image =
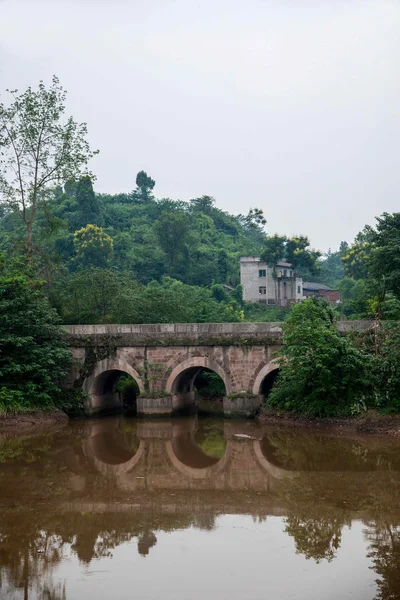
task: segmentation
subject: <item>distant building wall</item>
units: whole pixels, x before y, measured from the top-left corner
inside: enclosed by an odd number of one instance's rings
[[[247,302],[257,302],[274,305],[274,304],[283,306],[291,302],[298,302],[303,299],[303,293],[302,278],[299,277],[293,278],[293,269],[288,263],[278,262],[275,267],[275,277],[274,274],[274,268],[270,267],[265,263],[261,261],[259,257],[248,256],[240,258],[240,280],[243,290],[243,300]]]
[[[339,291],[331,289],[326,285],[310,282],[304,282],[303,286],[304,294],[305,298],[314,297],[321,297],[326,299],[329,303],[333,305],[338,304],[341,300],[341,295]]]
[[[320,296],[321,296],[327,300],[330,304],[336,304],[340,302],[341,300],[341,295],[339,291],[335,290],[321,290]]]

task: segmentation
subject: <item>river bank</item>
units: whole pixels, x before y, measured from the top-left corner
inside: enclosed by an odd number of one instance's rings
[[[383,436],[400,437],[400,414],[384,415],[377,413],[373,411],[369,411],[360,416],[349,418],[313,418],[293,413],[277,410],[269,406],[264,405],[256,418],[260,424],[280,425],[289,427],[304,428],[321,431],[329,431],[337,433],[350,433],[369,434]]]
[[[35,429],[41,426],[45,426],[66,423],[70,420],[65,413],[58,409],[53,409],[46,411],[38,411],[38,410],[0,415],[0,432],[25,432],[34,427]]]
[[[317,431],[324,431],[338,433],[353,433],[395,437],[400,437],[400,414],[390,415],[382,415],[371,411],[361,416],[350,418],[312,418],[301,415],[276,410],[271,407],[264,406],[256,418],[257,422],[263,425],[277,425],[295,428],[304,428]],[[64,412],[58,409],[54,409],[46,411],[30,411],[0,415],[0,433],[9,432],[17,433],[28,431],[34,427],[35,431],[39,427],[67,423],[70,419]]]

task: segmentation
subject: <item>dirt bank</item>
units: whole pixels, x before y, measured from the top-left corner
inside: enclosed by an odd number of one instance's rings
[[[0,416],[0,432],[27,432],[32,428],[36,428],[39,426],[43,426],[66,423],[69,420],[66,414],[59,410],[52,410],[50,411],[34,411],[30,412],[9,414]]]
[[[275,410],[271,407],[263,407],[260,413],[257,417],[257,421],[263,424],[268,424],[281,425],[290,427],[307,428],[322,431],[330,431],[340,433],[354,432],[362,434],[369,434],[396,437],[400,437],[400,414],[392,415],[381,415],[372,411],[368,412],[361,416],[352,418],[311,418],[300,415]]]

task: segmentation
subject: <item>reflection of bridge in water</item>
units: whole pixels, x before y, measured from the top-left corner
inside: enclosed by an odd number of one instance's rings
[[[351,510],[351,514],[360,516],[377,495],[381,498],[388,480],[400,482],[400,454],[395,440],[374,442],[370,439],[343,438],[269,427],[264,428],[250,422],[221,421],[203,422],[193,418],[154,421],[111,418],[86,422],[79,451],[85,466],[71,478],[71,494],[61,508],[74,511],[106,513],[131,512],[166,514],[194,514],[247,513],[261,515],[284,515],[301,505],[302,510],[309,510],[309,498],[324,511]]]
[[[195,418],[171,421],[137,422],[136,439],[137,447],[129,451],[123,443],[123,435],[117,420],[105,420],[89,423],[90,433],[84,443],[84,453],[99,473],[113,480],[120,490],[154,492],[158,490],[197,490],[232,491],[249,490],[257,492],[269,491],[274,479],[290,476],[291,472],[273,464],[265,454],[266,444],[261,430],[248,426],[248,433],[244,433],[244,424],[237,425],[233,422],[223,422],[223,433],[225,450],[221,458],[211,456],[204,451],[195,439],[195,435],[197,424]]]

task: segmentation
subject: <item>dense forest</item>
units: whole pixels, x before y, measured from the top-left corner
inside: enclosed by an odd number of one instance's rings
[[[186,201],[156,198],[154,194],[155,181],[142,170],[136,177],[136,185],[132,192],[113,195],[96,193],[89,175],[48,191],[46,200],[39,204],[32,228],[32,265],[39,279],[44,281],[47,295],[65,323],[128,322],[191,322],[256,320],[263,321],[283,319],[288,309],[243,303],[239,277],[239,260],[242,255],[260,255],[266,257],[278,248],[282,254],[291,242],[282,236],[268,236],[265,232],[265,219],[261,209],[250,210],[247,215],[232,215],[219,209],[214,198],[206,195]],[[344,241],[338,250],[323,256],[309,249],[308,238],[296,238],[298,247],[301,239],[309,260],[299,264],[297,270],[304,278],[325,284],[341,291],[344,302],[336,309],[341,318],[373,318],[379,310],[384,318],[399,318],[400,304],[391,285],[383,296],[382,282],[372,278],[367,265],[374,241],[374,229],[369,227],[359,234],[351,247]],[[0,248],[7,263],[26,254],[26,233],[21,211],[3,203],[0,214]],[[399,224],[389,215],[379,221],[385,226],[399,230]]]

